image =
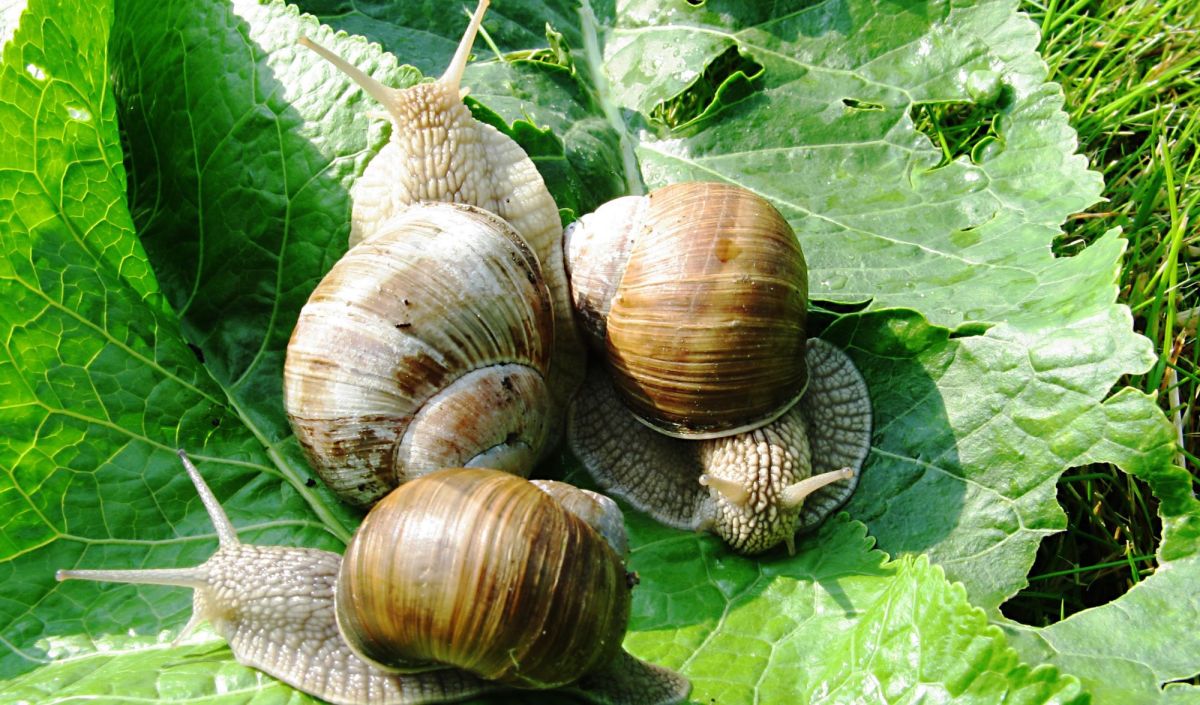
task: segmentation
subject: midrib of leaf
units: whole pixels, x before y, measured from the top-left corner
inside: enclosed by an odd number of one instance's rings
[[[600,51],[597,30],[598,22],[589,0],[581,0],[579,14],[583,39],[585,59],[595,83],[594,87],[598,102],[602,109],[606,120],[618,136],[620,147],[626,185],[627,195],[641,195],[645,193],[640,170],[633,146],[635,139],[620,115],[619,107],[613,99],[611,90]]]
[[[168,370],[164,368],[155,361],[148,358],[111,335],[107,329],[83,316],[51,298],[42,290],[31,285],[18,276],[12,276],[12,280],[17,281],[23,287],[43,300],[50,306],[96,332],[108,342],[143,364],[159,373],[164,377],[177,383],[186,389],[215,404],[221,404],[220,400]],[[79,417],[90,419],[91,417]]]
[[[281,477],[287,481],[304,500],[318,517],[327,531],[336,537],[344,544],[348,544],[353,533],[353,528],[347,527],[340,522],[315,492],[310,489],[302,478],[304,472],[285,459],[274,443],[270,441],[244,410],[232,392],[227,390],[227,396],[230,405],[246,427],[262,445]]]
[[[982,483],[963,474],[955,473],[934,463],[927,461],[898,454],[884,449],[876,445],[872,445],[870,450],[872,454],[902,462],[908,463],[937,472],[951,478],[973,486],[991,495],[1011,506],[1014,502],[1013,498],[1005,496],[998,490]]]
[[[751,592],[763,579],[762,563],[755,563],[757,574],[754,580],[748,581],[746,585],[734,595],[728,596],[723,596],[725,605],[719,618],[705,637],[679,667],[680,671],[687,671],[696,658],[720,635],[732,608],[743,596]],[[719,586],[719,581],[713,577],[710,563],[705,562],[705,573],[710,584]],[[763,669],[758,676],[760,682],[767,669]]]
[[[197,204],[196,210],[197,230],[199,235],[196,239],[197,254],[192,289],[187,298],[179,308],[177,314],[182,321],[185,317],[199,291],[203,273],[206,233],[203,199],[204,172],[199,164],[199,142],[196,136],[191,110],[183,111],[187,122],[188,134],[192,144],[193,167],[197,174],[196,192],[194,196]],[[186,106],[192,104],[190,84],[188,78],[190,73],[187,67],[188,52],[183,37],[176,33],[183,59],[182,84]],[[210,151],[210,155],[216,151]]]

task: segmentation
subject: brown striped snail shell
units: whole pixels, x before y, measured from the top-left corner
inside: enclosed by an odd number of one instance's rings
[[[770,203],[745,189],[720,183],[691,182],[667,186],[644,196],[630,196],[611,201],[569,227],[564,246],[573,299],[584,329],[605,353],[616,387],[635,415],[650,426],[669,435],[696,438],[723,436],[763,425],[785,412],[802,394],[808,379],[803,356],[806,341],[807,271],[803,253],[789,225]]]
[[[738,552],[759,553],[783,542],[792,551],[795,531],[813,527],[849,499],[870,445],[871,411],[865,382],[846,353],[806,335],[807,269],[799,243],[787,222],[769,202],[741,187],[703,182],[671,185],[648,194],[614,200],[568,227],[564,252],[580,324],[604,358],[603,368],[594,367],[570,410],[567,439],[598,484],[663,522],[680,528],[713,530]]]
[[[350,251],[321,284],[301,313],[285,362],[285,404],[294,429],[317,472],[348,502],[366,507],[401,481],[438,467],[465,465],[528,469],[558,442],[568,401],[584,376],[583,348],[575,333],[561,254],[561,225],[558,210],[534,165],[516,143],[492,127],[474,120],[462,99],[461,78],[488,2],[481,0],[444,76],[406,89],[390,89],[307,38],[300,40],[358,83],[384,106],[392,123],[391,138],[352,188]],[[484,210],[460,217],[438,203],[466,204]],[[480,221],[482,227],[461,227],[464,218]],[[423,235],[405,243],[413,227]],[[501,237],[483,235],[484,230],[501,231]]]
[[[666,705],[683,701],[691,688],[687,680],[673,671],[641,661],[620,648],[629,614],[631,586],[622,557],[588,521],[590,516],[607,516],[605,527],[621,526],[620,510],[609,499],[560,483],[537,483],[491,469],[452,469],[433,472],[396,490],[406,495],[394,501],[387,497],[369,514],[344,556],[315,549],[244,544],[194,466],[179,452],[216,529],[220,548],[203,564],[189,568],[126,570],[59,570],[56,578],[180,586],[195,589],[193,614],[180,637],[207,620],[240,661],[298,689],[339,705],[410,705],[456,701],[509,687],[536,688],[559,687],[597,705]],[[578,516],[555,497],[573,495],[572,504],[588,508]],[[393,587],[374,583],[395,577],[403,584]],[[419,644],[413,649],[404,644],[406,634]],[[380,606],[376,598],[396,601]]]
[[[456,666],[487,679],[522,687],[545,688],[561,686],[615,659],[627,626],[631,594],[622,557],[593,527],[529,481],[493,470],[457,469],[440,471],[398,487],[371,510],[345,554],[337,592],[338,622],[349,644],[367,659],[389,666],[437,663]],[[554,589],[559,582],[574,589]]]

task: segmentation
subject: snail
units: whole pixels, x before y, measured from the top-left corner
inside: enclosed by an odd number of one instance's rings
[[[284,378],[284,402],[294,431],[327,486],[355,505],[370,505],[400,483],[443,466],[484,466],[525,473],[546,445],[554,406],[547,383],[553,325],[550,300],[535,256],[515,230],[495,214],[462,204],[433,203],[399,213],[390,220],[393,228],[353,247],[331,268],[302,309],[288,346]]]
[[[869,447],[871,416],[867,386],[849,357],[832,345],[806,336],[807,268],[800,246],[787,222],[768,201],[740,187],[717,183],[680,183],[643,195],[612,200],[567,228],[564,254],[581,328],[604,357],[611,377],[593,368],[570,410],[567,442],[601,486],[663,522],[680,528],[713,530],[738,552],[760,553],[782,542],[793,553],[795,532],[813,527],[850,497]]]
[[[307,37],[299,40],[353,79],[385,107],[392,124],[391,140],[369,164],[352,189],[350,249],[317,288],[301,312],[285,360],[284,402],[293,430],[317,472],[345,501],[367,507],[397,484],[435,468],[452,465],[484,465],[503,469],[528,468],[552,449],[561,433],[567,402],[584,377],[584,349],[575,332],[561,251],[562,230],[558,210],[535,166],[515,142],[492,127],[476,121],[462,99],[461,78],[488,2],[481,0],[447,70],[439,79],[401,90],[386,87]],[[440,204],[455,203],[477,208],[466,216]]]
[[[560,483],[531,481],[488,469],[442,469],[401,486],[369,512],[343,557],[320,549],[245,545],[196,468],[182,451],[178,452],[216,529],[220,547],[204,564],[190,568],[123,570],[59,570],[55,578],[180,586],[194,589],[193,611],[180,639],[206,621],[227,641],[236,659],[300,690],[336,704],[399,705],[455,701],[503,689],[560,687],[590,702],[614,705],[675,704],[687,696],[691,684],[673,671],[638,660],[620,647],[629,613],[631,585],[621,556],[586,519],[604,515],[603,530],[621,525],[620,510],[607,498]],[[589,509],[578,516],[555,498],[557,494]]]

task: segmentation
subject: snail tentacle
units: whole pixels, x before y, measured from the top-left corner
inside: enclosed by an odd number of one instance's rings
[[[629,414],[606,375],[594,367],[572,406],[568,421],[568,440],[574,452],[601,486],[663,523],[682,529],[707,529],[719,534],[735,551],[756,554],[783,542],[791,550],[794,533],[815,527],[850,497],[870,444],[870,406],[864,382],[847,356],[829,343],[810,338],[806,355],[811,384],[799,403],[768,426],[725,437],[691,441],[658,434]]]
[[[334,589],[341,559],[336,553],[307,548],[240,544],[226,515],[200,475],[181,451],[180,455],[218,532],[220,548],[205,563],[191,568],[126,570],[61,570],[55,575],[59,581],[70,579],[189,587],[194,590],[192,615],[180,635],[180,639],[205,620],[228,644],[237,661],[337,705],[417,705],[458,699],[504,689],[459,670],[449,669],[400,676],[379,668],[357,657],[341,637],[335,621]]]

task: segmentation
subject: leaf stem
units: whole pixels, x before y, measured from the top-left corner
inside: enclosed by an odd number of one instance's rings
[[[618,107],[613,101],[599,46],[597,31],[598,22],[589,0],[583,0],[579,10],[581,31],[583,38],[585,56],[589,71],[594,82],[597,98],[607,121],[618,135],[626,184],[626,190],[629,195],[643,195],[645,190],[633,145],[634,139],[620,115]]]
[[[237,401],[233,394],[227,394],[229,402],[247,428],[251,430],[255,437],[263,446],[272,462],[279,470],[281,475],[306,502],[321,521],[325,528],[344,544],[348,544],[353,532],[334,516],[317,495],[308,488],[300,476],[300,471],[284,458],[275,445],[269,441]]]

